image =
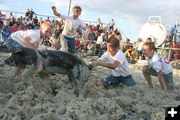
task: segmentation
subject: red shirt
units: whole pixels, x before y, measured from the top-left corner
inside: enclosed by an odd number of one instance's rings
[[[48,19],[46,19],[45,22],[50,22],[50,23],[52,22]]]
[[[75,45],[76,47],[80,48],[81,44],[79,40],[76,40]]]

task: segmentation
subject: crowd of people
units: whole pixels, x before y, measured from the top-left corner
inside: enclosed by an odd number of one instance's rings
[[[57,21],[56,19],[50,20],[48,17],[46,20],[38,19],[35,12],[31,8],[31,10],[28,9],[24,17],[22,16],[16,19],[11,12],[8,18],[0,12],[1,29],[2,37],[1,46],[6,45],[9,50],[13,50],[21,47],[25,47],[33,49],[38,49],[41,44],[46,46],[51,47],[57,50],[61,50],[75,55],[79,54],[85,57],[95,55],[99,55],[100,57],[96,63],[91,64],[91,67],[95,67],[99,65],[105,67],[112,69],[112,73],[109,76],[98,81],[96,85],[99,86],[103,85],[107,87],[113,84],[122,83],[128,86],[132,86],[136,85],[136,84],[131,75],[130,70],[128,66],[128,62],[133,64],[137,63],[138,59],[143,59],[143,57],[147,57],[149,64],[148,68],[147,66],[143,67],[143,73],[150,87],[153,87],[151,80],[150,75],[158,76],[161,87],[165,90],[172,90],[174,89],[172,73],[173,71],[172,67],[167,60],[167,59],[156,52],[154,44],[151,39],[152,38],[147,38],[145,45],[140,38],[138,41],[136,47],[135,47],[128,38],[126,44],[122,45],[121,42],[122,40],[120,31],[115,27],[115,23],[113,19],[110,21],[109,26],[105,26],[104,27],[99,17],[97,20],[96,25],[92,24],[92,25],[85,24],[79,17],[81,14],[82,10],[80,6],[74,6],[72,9],[72,16],[67,16],[62,14],[57,11],[55,6],[52,6],[52,10],[55,16],[61,18],[61,21]],[[22,69],[19,67],[16,68],[16,74]],[[105,60],[109,60],[106,63]],[[40,64],[42,67],[43,63]]]

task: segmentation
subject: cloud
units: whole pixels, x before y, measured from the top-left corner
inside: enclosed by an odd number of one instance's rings
[[[52,0],[39,0],[42,2],[50,2]]]
[[[11,3],[13,2],[7,2],[6,5],[9,6],[18,7],[22,7],[23,5],[19,3],[13,3],[15,2]]]

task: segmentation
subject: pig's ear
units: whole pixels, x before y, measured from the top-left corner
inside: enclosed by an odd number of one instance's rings
[[[16,47],[15,49],[15,46],[12,50],[13,55],[14,54],[23,52],[23,47]]]

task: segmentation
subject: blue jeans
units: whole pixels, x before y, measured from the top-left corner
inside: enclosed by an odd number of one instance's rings
[[[9,36],[6,42],[6,44],[7,48],[11,51],[17,48],[19,48],[24,47],[22,45],[12,39],[11,36]]]
[[[62,49],[68,49],[68,53],[69,52],[73,54],[76,52],[75,45],[75,38],[69,38],[63,35],[61,35],[61,43]]]
[[[131,86],[135,86],[136,84],[131,75],[124,77],[123,76],[117,77],[112,76],[112,74],[108,76],[104,79],[103,77],[100,81],[104,84],[103,85],[106,87],[110,87],[109,86],[114,84],[123,83],[124,85]]]
[[[167,74],[163,74],[163,77],[168,90],[174,90],[173,76],[173,74],[171,73]]]
[[[164,81],[166,85],[168,91],[169,90],[174,90],[173,76],[173,74],[171,73],[167,74],[163,74]],[[154,69],[150,68],[149,68],[148,64],[147,66],[144,66],[143,68],[145,72],[145,74],[154,76],[158,76],[156,71]]]

